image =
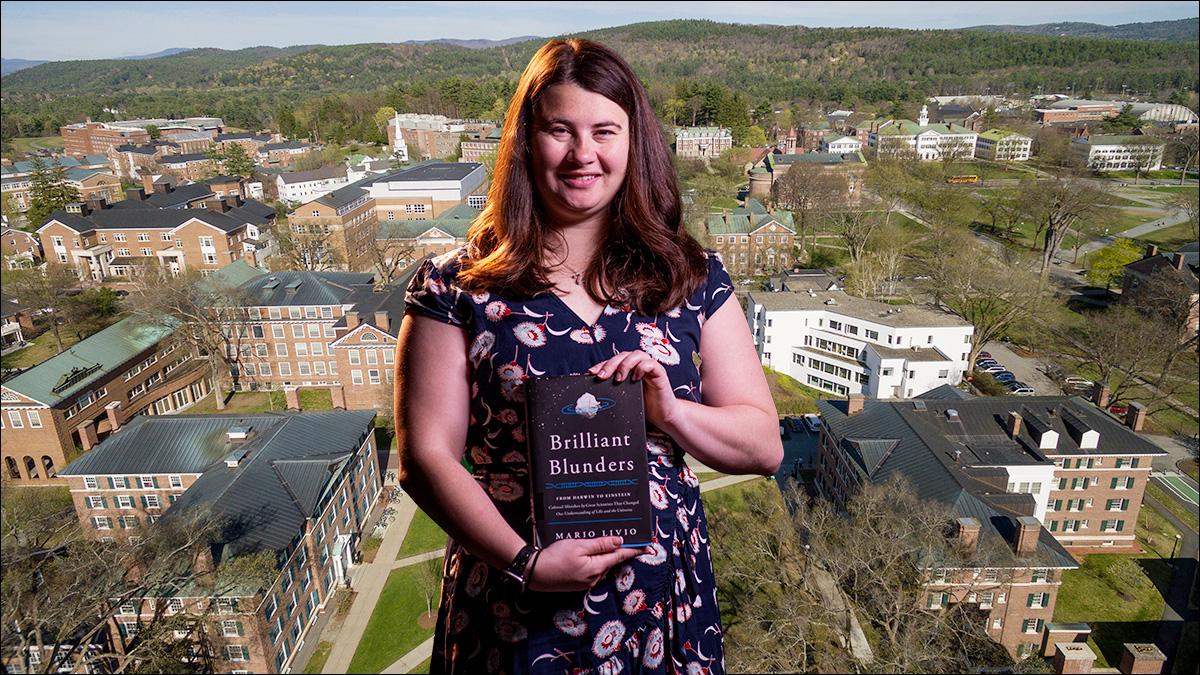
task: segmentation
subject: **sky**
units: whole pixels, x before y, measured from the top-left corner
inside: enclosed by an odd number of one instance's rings
[[[235,49],[261,45],[346,44],[450,38],[495,40],[526,35],[547,36],[662,19],[699,18],[725,22],[830,27],[863,25],[903,28],[956,28],[986,24],[1030,24],[1077,21],[1109,25],[1196,17],[1196,2],[774,2],[752,1],[732,2],[294,2],[0,2],[0,54],[5,58],[56,60],[110,58],[153,53],[169,48],[213,47]]]

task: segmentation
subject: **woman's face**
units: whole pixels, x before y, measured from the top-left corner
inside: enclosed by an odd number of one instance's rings
[[[531,142],[534,183],[552,225],[565,226],[588,222],[602,223],[612,200],[623,184],[629,159],[629,118],[623,109],[610,99],[572,84],[558,84],[545,89],[534,112],[534,126]]]

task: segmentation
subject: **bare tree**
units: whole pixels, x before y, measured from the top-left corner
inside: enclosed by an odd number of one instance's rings
[[[68,500],[60,500],[45,491],[21,491],[6,502],[3,512],[3,542],[2,615],[3,647],[6,655],[24,655],[26,672],[36,672],[39,667],[28,662],[31,650],[42,656],[40,672],[56,672],[59,667],[99,668],[104,672],[173,672],[183,668],[211,671],[208,655],[213,653],[203,626],[211,609],[205,605],[181,614],[167,611],[167,603],[155,599],[195,593],[194,587],[201,584],[214,596],[233,587],[206,581],[204,568],[195,565],[196,555],[225,528],[224,522],[207,512],[197,511],[141,529],[142,540],[126,545],[103,544],[84,537]],[[120,632],[113,630],[122,621],[135,621],[138,630]],[[173,632],[187,629],[190,639],[182,643]],[[132,605],[137,616],[123,614],[121,607]],[[199,648],[186,649],[189,640]]]
[[[1091,216],[1107,202],[1106,197],[1086,182],[1077,178],[1061,177],[1028,183],[1021,192],[1020,198],[1025,216],[1036,224],[1038,233],[1043,236],[1039,283],[1044,286],[1048,278],[1051,266],[1071,228],[1079,221]]]
[[[1184,186],[1187,173],[1200,154],[1200,131],[1194,127],[1173,135],[1169,140],[1169,144],[1183,160],[1179,184]]]
[[[936,142],[937,157],[941,165],[941,172],[943,179],[948,178],[954,165],[964,158],[973,157],[974,147],[967,141],[961,138],[942,136]]]
[[[1170,201],[1169,205],[1181,211],[1186,218],[1186,222],[1189,226],[1191,237],[1194,240],[1200,236],[1200,200],[1196,194],[1190,194],[1186,192],[1181,192],[1173,197]]]
[[[799,242],[802,254],[806,249],[805,238],[813,222],[814,214],[833,208],[841,208],[845,203],[849,192],[847,175],[839,171],[830,170],[818,165],[804,164],[794,164],[772,185],[772,199],[777,206],[793,212],[797,226]]]
[[[865,186],[875,198],[879,207],[885,214],[885,226],[890,224],[891,213],[903,207],[910,193],[917,189],[920,184],[908,169],[900,162],[881,159],[870,164],[867,168],[864,175]]]
[[[222,383],[228,375],[233,381],[235,387],[241,379],[241,361],[256,358],[250,350],[255,330],[262,330],[261,325],[252,324],[246,308],[251,304],[243,292],[216,275],[205,277],[194,271],[174,277],[151,271],[136,278],[128,301],[135,315],[145,322],[159,325],[165,320],[177,321],[181,327],[169,337],[188,350],[196,357],[205,360],[211,382],[214,401],[218,410],[223,410],[225,405]]]
[[[376,283],[391,283],[400,272],[415,261],[416,248],[411,239],[398,236],[392,238],[376,238],[372,240],[368,252],[373,269],[376,274]],[[382,232],[381,234],[399,234],[401,233]]]
[[[339,247],[330,244],[330,234],[327,229],[316,226],[277,224],[273,229],[273,235],[279,248],[279,256],[275,265],[282,269],[314,271],[342,270],[346,265],[345,255]]]
[[[1149,136],[1140,136],[1129,139],[1125,144],[1130,150],[1129,155],[1135,170],[1135,185],[1139,184],[1138,179],[1156,164],[1160,164],[1163,156],[1163,145],[1161,141]]]
[[[828,230],[836,234],[847,245],[852,265],[861,259],[875,230],[882,223],[873,214],[865,210],[850,208],[845,208],[826,212],[822,219]]]
[[[416,563],[416,568],[417,585],[426,601],[427,607],[426,617],[432,617],[433,613],[434,603],[441,591],[442,577],[441,571],[443,558],[435,558]]]
[[[973,362],[975,355],[983,345],[1002,336],[1013,323],[1027,315],[1039,301],[1040,293],[1036,277],[1025,261],[1010,254],[1003,260],[987,250],[968,233],[956,228],[947,228],[931,237],[932,245],[920,255],[918,265],[929,278],[927,284],[936,302],[974,326],[969,362]]]
[[[4,283],[5,292],[36,311],[41,311],[47,319],[56,347],[56,353],[61,353],[65,348],[62,340],[61,327],[68,322],[72,300],[68,292],[81,284],[75,269],[67,265],[49,261],[42,270],[36,268],[10,271]]]
[[[982,197],[980,202],[982,209],[988,216],[990,221],[989,225],[991,231],[1001,237],[1011,240],[1022,218],[1022,208],[1018,191],[1011,189],[1001,188],[987,193]]]

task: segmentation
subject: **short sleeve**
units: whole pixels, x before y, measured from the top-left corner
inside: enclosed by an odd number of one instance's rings
[[[426,260],[414,274],[406,290],[405,301],[405,314],[410,312],[452,325],[466,327],[470,324],[473,313],[469,301],[464,303],[466,295],[453,283],[458,261],[448,259],[444,257]]]
[[[707,252],[708,260],[708,272],[701,305],[704,318],[711,317],[733,294],[733,286],[732,281],[718,253],[710,251]]]

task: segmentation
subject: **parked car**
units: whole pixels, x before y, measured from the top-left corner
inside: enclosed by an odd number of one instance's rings
[[[993,374],[994,379],[995,379],[999,382],[1004,383],[1016,381],[1016,375],[1009,371],[1003,371],[998,373]]]
[[[1116,404],[1109,406],[1108,410],[1112,413],[1119,416],[1124,415],[1128,412],[1128,406],[1121,404]]]
[[[793,416],[787,416],[784,421],[791,432],[796,433],[803,431],[804,428],[803,423],[799,417]]]
[[[980,351],[976,356],[976,360],[983,359],[989,359],[993,356],[988,352],[984,351]]]
[[[783,437],[786,435],[786,431],[784,423],[780,423],[779,428],[780,436]]]
[[[1007,369],[1003,366],[997,363],[997,364],[979,368],[977,369],[990,374],[994,374],[1002,372],[1006,372]]]
[[[1074,389],[1080,390],[1093,388],[1094,384],[1092,381],[1081,377],[1067,377],[1064,381],[1065,385]]]
[[[977,369],[981,369],[996,365],[1000,365],[999,362],[991,359],[986,359],[984,360],[978,361],[974,364]]]
[[[1026,384],[1014,381],[1015,387],[1009,387],[1012,394],[1019,396],[1032,396],[1036,394],[1035,390],[1030,386]]]
[[[815,414],[806,414],[804,417],[804,425],[813,433],[819,433],[821,428],[821,420],[819,416]]]

